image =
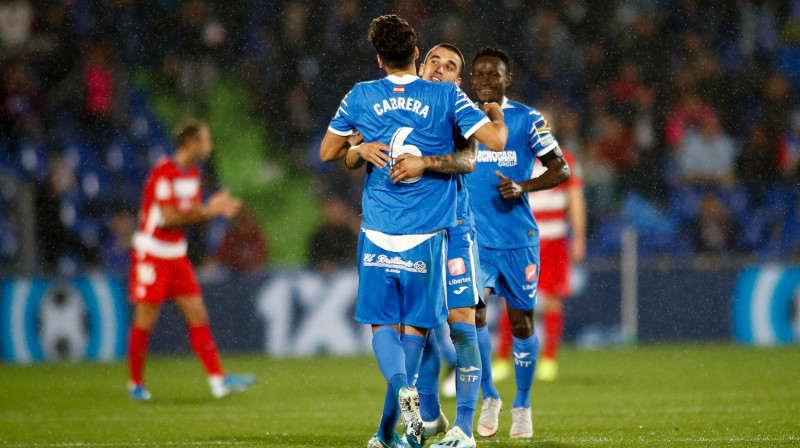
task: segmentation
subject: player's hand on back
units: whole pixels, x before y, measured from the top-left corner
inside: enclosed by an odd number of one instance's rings
[[[388,154],[391,150],[388,145],[378,142],[366,142],[350,149],[356,151],[361,158],[370,163],[380,168],[384,168],[391,162],[391,158]]]
[[[212,217],[221,216],[227,218],[231,218],[237,215],[241,208],[242,204],[241,199],[231,197],[228,189],[223,189],[212,195],[207,202],[206,209],[207,213]]]
[[[496,171],[496,175],[502,180],[498,184],[498,186],[501,196],[506,199],[514,199],[520,197],[524,192],[522,186],[518,183],[503,175],[500,171]]]
[[[422,157],[406,153],[407,154],[402,154],[396,159],[390,172],[390,178],[395,183],[416,177],[422,174],[426,168],[425,163]]]

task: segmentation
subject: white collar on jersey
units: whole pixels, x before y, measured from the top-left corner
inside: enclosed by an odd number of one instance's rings
[[[501,108],[503,109],[510,108],[514,108],[514,106],[508,103],[508,98],[504,96],[502,101],[501,104]]]
[[[385,78],[395,84],[408,84],[420,78],[419,76],[407,74],[401,77],[394,75],[389,75]]]

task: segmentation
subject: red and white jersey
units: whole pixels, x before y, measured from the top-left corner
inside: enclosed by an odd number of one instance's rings
[[[182,212],[187,212],[202,202],[200,173],[197,167],[184,168],[169,157],[162,157],[151,170],[145,182],[137,232],[134,234],[133,247],[136,251],[146,253],[159,258],[172,259],[185,256],[187,252],[187,243],[184,228],[164,228],[163,207],[173,207]]]
[[[581,170],[574,156],[562,148],[563,156],[569,165],[571,173],[569,180],[551,189],[534,192],[528,194],[529,203],[540,232],[540,240],[548,240],[566,238],[568,231],[568,218],[567,214],[568,202],[568,189],[574,186],[583,187],[583,180]],[[537,157],[533,171],[532,178],[538,177],[547,170]]]

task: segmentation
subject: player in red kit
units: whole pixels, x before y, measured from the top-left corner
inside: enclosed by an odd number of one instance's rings
[[[241,209],[241,200],[231,197],[226,189],[212,195],[204,206],[202,202],[198,164],[209,157],[212,146],[210,132],[206,124],[198,121],[190,121],[181,125],[177,132],[176,149],[173,158],[163,157],[150,172],[145,183],[138,227],[134,236],[129,284],[129,297],[134,305],[134,316],[129,336],[128,359],[130,376],[128,386],[130,397],[138,401],[150,400],[151,396],[143,381],[143,373],[150,335],[159,315],[161,304],[173,300],[185,318],[191,346],[207,372],[212,394],[219,399],[235,391],[241,391],[253,384],[256,379],[251,375],[227,375],[223,369],[217,347],[208,323],[208,315],[194,270],[187,256],[187,243],[184,226],[204,222],[217,217],[233,218]]]
[[[541,353],[535,377],[543,381],[554,381],[558,375],[556,359],[564,328],[563,300],[572,294],[571,275],[571,266],[573,262],[580,262],[584,259],[586,251],[586,206],[583,191],[582,173],[579,165],[572,154],[564,150],[564,156],[572,170],[573,174],[568,181],[550,190],[544,190],[529,194],[529,201],[540,231],[540,251],[542,263],[539,280],[539,292],[543,299],[541,315],[544,332],[544,347]],[[534,177],[546,169],[538,163],[534,168]]]

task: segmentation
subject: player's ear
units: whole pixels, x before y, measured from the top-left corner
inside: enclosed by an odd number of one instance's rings
[[[510,73],[508,73],[506,77],[505,87],[506,85],[506,87],[510,86],[512,79],[512,74]]]
[[[417,60],[419,56],[419,51],[418,47],[415,46],[415,51],[414,60]]]
[[[460,77],[455,80],[456,87],[457,85],[459,88],[462,82],[462,78],[461,79]]]
[[[376,55],[378,63],[380,69],[382,69],[384,68],[384,64],[380,56],[381,55]]]
[[[418,75],[421,79],[423,76],[425,64],[424,62],[419,66]]]

